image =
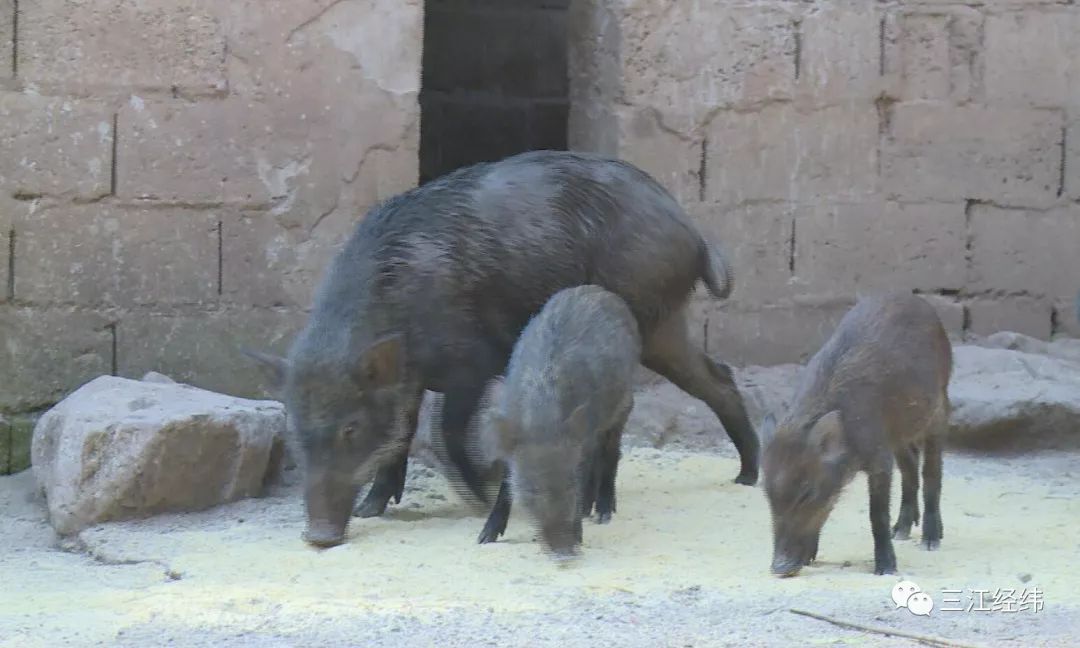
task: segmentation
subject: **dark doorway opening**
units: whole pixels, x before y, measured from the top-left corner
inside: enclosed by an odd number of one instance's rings
[[[420,162],[419,179],[421,184],[464,165],[500,159],[520,152],[539,149],[567,149],[568,86],[567,61],[567,11],[570,0],[427,0],[425,8],[422,67]]]

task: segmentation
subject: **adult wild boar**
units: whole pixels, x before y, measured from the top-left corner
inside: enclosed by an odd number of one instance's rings
[[[712,360],[688,340],[686,303],[699,278],[716,299],[729,295],[733,277],[718,248],[707,244],[672,196],[646,173],[626,162],[583,153],[536,151],[460,169],[376,205],[359,224],[323,277],[310,317],[285,358],[254,354],[270,371],[282,397],[305,463],[306,541],[319,547],[341,544],[359,487],[374,475],[374,481],[357,514],[363,517],[381,515],[390,499],[401,500],[409,444],[414,433],[423,389],[444,394],[440,428],[457,479],[480,501],[489,502],[486,484],[466,453],[465,432],[489,379],[503,372],[520,332],[553,294],[566,287],[596,283],[625,300],[638,323],[643,341],[642,363],[707,404],[718,417],[741,455],[738,483],[755,484],[758,476],[758,441],[728,367]]]

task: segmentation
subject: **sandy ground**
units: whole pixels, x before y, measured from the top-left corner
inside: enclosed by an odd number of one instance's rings
[[[457,498],[440,475],[416,463],[405,500],[381,519],[352,521],[347,544],[321,553],[301,543],[302,507],[295,487],[209,511],[100,526],[83,533],[79,546],[55,543],[29,471],[0,481],[0,646],[396,646],[694,646],[911,645],[911,641],[848,630],[788,612],[794,607],[864,624],[948,638],[961,645],[1065,646],[1080,643],[1080,496],[1080,464],[1076,455],[1048,455],[990,459],[948,455],[943,500],[945,536],[941,550],[929,553],[918,546],[918,531],[896,547],[902,577],[915,581],[942,606],[942,589],[960,589],[965,606],[974,589],[1040,588],[1045,606],[1040,612],[934,612],[921,618],[891,603],[890,590],[900,577],[873,575],[865,479],[852,483],[825,528],[818,563],[791,580],[768,575],[771,544],[768,512],[761,490],[731,484],[738,467],[726,446],[721,453],[635,447],[627,451],[619,474],[619,510],[610,526],[586,522],[584,556],[575,564],[561,568],[543,557],[526,520],[515,513],[504,541],[483,547],[474,543],[483,519]]]

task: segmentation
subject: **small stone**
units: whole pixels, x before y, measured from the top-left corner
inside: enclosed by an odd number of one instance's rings
[[[1023,583],[1027,583],[1032,579],[1032,575],[1029,573],[1022,573],[1018,575],[1019,580]]]

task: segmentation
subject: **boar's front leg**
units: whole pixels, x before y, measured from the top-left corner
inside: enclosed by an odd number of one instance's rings
[[[409,448],[417,427],[419,411],[423,394],[421,389],[406,407],[407,440],[402,450],[392,456],[378,468],[371,487],[363,500],[354,510],[354,515],[364,518],[376,517],[382,515],[392,497],[397,504],[402,499],[406,476]]]
[[[868,472],[869,500],[869,513],[874,544],[875,575],[894,574],[897,568],[895,555],[891,537],[890,520],[890,501],[892,470],[893,466],[892,457],[888,456],[874,463]]]
[[[616,490],[615,485],[618,466],[621,456],[621,441],[624,427],[631,411],[633,402],[632,397],[624,410],[619,413],[613,426],[605,433],[603,442],[597,454],[598,469],[593,469],[597,476],[594,494],[597,517],[596,521],[600,524],[608,523],[616,510]]]

